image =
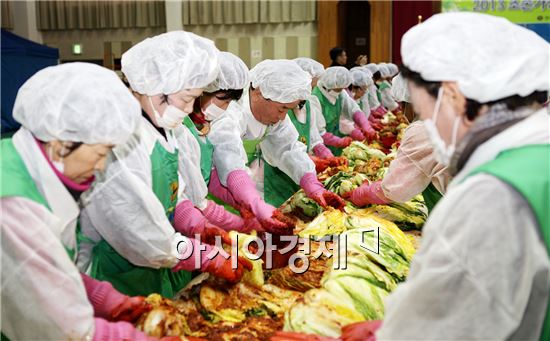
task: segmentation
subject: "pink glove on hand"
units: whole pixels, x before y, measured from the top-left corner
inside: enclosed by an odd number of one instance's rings
[[[341,198],[334,193],[327,190],[324,187],[319,181],[315,173],[309,172],[302,177],[300,181],[300,185],[308,197],[314,200],[318,203],[323,207],[331,206],[338,209],[342,209],[345,205],[345,203],[342,198]]]
[[[363,183],[362,185],[351,192],[344,194],[344,197],[349,197],[350,201],[357,206],[361,207],[370,204],[387,204],[392,202],[390,199],[386,198],[382,189],[381,185],[381,181],[377,181],[370,184],[367,182]]]
[[[381,104],[380,106],[379,106],[373,110],[371,110],[371,116],[373,116],[375,118],[382,118],[387,111]]]
[[[211,174],[209,185],[209,192],[226,203],[230,205],[236,209],[238,209],[238,203],[230,192],[228,188],[222,185],[220,181],[219,176],[216,169],[214,169]]]
[[[366,138],[364,134],[362,133],[361,129],[357,128],[353,130],[350,135],[351,138],[356,141],[364,141]]]
[[[124,321],[133,322],[139,318],[143,313],[150,310],[151,306],[145,303],[145,298],[140,296],[131,297],[118,292],[109,282],[96,280],[85,274],[80,273],[87,293],[88,298],[94,309],[94,316],[102,318],[111,321]]]
[[[366,116],[363,112],[359,111],[358,111],[353,114],[353,120],[362,131],[365,136],[370,140],[371,140],[375,137],[376,133],[374,129],[371,126]]]
[[[313,149],[314,154],[318,157],[324,159],[329,158],[334,156],[330,150],[323,144],[317,144]]]
[[[94,318],[95,328],[95,332],[93,338],[94,341],[148,341],[160,340],[156,338],[148,336],[144,333],[138,330],[131,324],[127,322],[110,322],[100,318]]]
[[[192,238],[187,238],[188,243],[184,246],[178,244],[178,251],[182,257],[187,255],[187,248],[191,248],[189,257],[185,259],[180,260],[176,266],[172,268],[172,272],[181,270],[192,271],[198,270],[210,273],[215,276],[223,278],[231,282],[237,282],[242,278],[245,269],[252,270],[252,263],[243,257],[238,256],[236,269],[232,269],[232,259],[230,254],[227,259],[222,256],[223,251],[212,245],[204,244],[197,240]]]
[[[194,238],[196,235],[200,235],[202,241],[207,243],[214,244],[216,236],[220,236],[223,241],[227,243],[230,239],[226,231],[210,223],[199,209],[196,208],[190,200],[186,200],[177,205],[175,210],[174,221],[174,226],[175,230],[188,237]]]
[[[227,231],[234,230],[240,232],[249,232],[244,230],[244,222],[242,218],[230,212],[226,211],[223,206],[219,205],[212,201],[208,201],[208,205],[202,212],[207,220],[211,223],[222,228]]]
[[[345,137],[341,138],[330,133],[325,133],[322,137],[325,145],[329,146],[333,146],[339,148],[344,148],[350,145],[353,140],[349,137]]]
[[[254,214],[267,232],[275,233],[288,232],[288,225],[272,217],[276,209],[272,206],[266,203],[260,196],[256,189],[255,185],[248,174],[243,170],[235,170],[230,173],[227,180],[228,187],[233,196],[240,205]]]

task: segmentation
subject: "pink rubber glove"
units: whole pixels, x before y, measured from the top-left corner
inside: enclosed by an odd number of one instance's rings
[[[223,278],[234,283],[239,281],[242,277],[244,273],[244,270],[252,271],[252,263],[246,259],[238,255],[237,266],[234,270],[232,267],[232,261],[231,254],[227,259],[222,256],[221,251],[215,246],[204,244],[197,240],[192,238],[188,238],[189,244],[185,247],[192,247],[192,254],[186,259],[180,260],[176,266],[172,268],[172,271],[181,271],[179,270],[194,271],[199,270],[202,272],[207,272],[215,276]],[[178,246],[178,250],[181,255],[187,255],[184,246]],[[207,256],[216,254],[211,259]]]
[[[323,144],[317,144],[313,149],[314,154],[318,157],[324,159],[329,158],[334,156],[330,150]]]
[[[373,116],[375,118],[382,118],[387,111],[381,104],[380,106],[379,106],[373,110],[371,110],[371,116]]]
[[[319,181],[315,173],[309,172],[302,177],[300,181],[300,185],[308,197],[314,200],[318,203],[323,207],[331,206],[338,209],[342,209],[345,205],[344,200],[334,193],[327,190],[324,187]]]
[[[227,231],[233,230],[240,232],[244,232],[244,222],[242,218],[230,212],[226,211],[223,206],[219,205],[212,201],[208,201],[208,205],[202,212],[207,220],[211,223],[222,228]]]
[[[377,135],[375,131],[371,126],[366,116],[363,112],[359,111],[358,111],[353,114],[353,119],[355,123],[362,131],[365,136],[370,140],[375,139],[373,138]]]
[[[95,326],[95,332],[93,338],[94,341],[148,341],[160,340],[157,338],[148,336],[144,333],[138,330],[131,324],[127,322],[110,322],[100,318],[94,318]]]
[[[333,146],[339,148],[344,148],[350,145],[353,140],[349,137],[345,137],[341,138],[334,135],[330,133],[325,133],[322,137],[325,145],[329,146]]]
[[[151,306],[145,303],[145,298],[141,296],[130,297],[119,292],[108,282],[96,280],[87,275],[81,273],[81,277],[84,283],[88,298],[94,309],[94,316],[111,321],[123,321],[134,322],[145,312],[150,310]]]
[[[222,185],[219,179],[219,176],[216,169],[212,170],[208,189],[210,193],[211,193],[215,196],[220,199],[225,203],[230,205],[238,210],[238,204],[228,189],[228,188]]]
[[[223,241],[230,244],[230,238],[227,232],[217,226],[210,223],[200,210],[195,207],[191,201],[185,200],[176,206],[173,225],[176,231],[177,231],[188,237],[194,238],[196,234],[200,235],[202,241],[211,244],[215,243],[216,236],[220,236]]]
[[[381,185],[381,181],[377,181],[370,184],[367,182],[364,183],[359,187],[354,190],[343,195],[344,198],[348,198],[354,204],[361,207],[370,204],[387,204],[392,202],[390,199],[386,198],[382,189]]]
[[[246,209],[252,212],[262,225],[266,232],[275,233],[279,233],[277,234],[288,232],[289,226],[285,223],[273,218],[276,208],[266,203],[261,197],[256,189],[255,185],[249,175],[243,170],[235,170],[230,173],[227,180],[228,189],[229,189],[236,201]]]
[[[382,326],[382,321],[378,320],[372,321],[364,321],[351,324],[342,327],[341,341],[375,341],[376,339],[375,333]]]
[[[353,130],[350,135],[351,138],[356,141],[364,141],[366,138],[364,134],[362,133],[361,129],[357,128]]]

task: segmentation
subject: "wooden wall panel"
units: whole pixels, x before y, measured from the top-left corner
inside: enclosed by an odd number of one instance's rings
[[[371,40],[369,62],[379,63],[380,62],[389,62],[391,59],[391,42],[392,20],[392,1],[370,1],[371,9],[371,29],[370,36]]]
[[[317,2],[318,18],[318,37],[317,60],[326,67],[330,65],[331,61],[329,55],[330,49],[340,44],[340,29],[338,21],[338,1],[325,1],[321,0]]]

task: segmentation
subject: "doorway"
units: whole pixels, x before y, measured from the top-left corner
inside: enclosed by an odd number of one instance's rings
[[[371,7],[369,1],[364,0],[362,1],[340,1],[338,5],[338,21],[341,26],[340,31],[342,35],[341,40],[344,43],[342,47],[346,49],[348,58],[348,66],[353,67],[358,56],[362,55],[366,55],[370,57],[370,45],[371,47],[370,35]]]

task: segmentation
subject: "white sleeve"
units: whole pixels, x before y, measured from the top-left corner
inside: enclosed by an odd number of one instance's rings
[[[322,108],[318,98],[316,96],[312,95],[308,98],[308,99],[310,103],[310,108],[312,112],[315,112],[315,124],[318,130],[320,136],[324,135],[326,132],[326,123],[325,119],[323,115]]]
[[[429,185],[433,181],[439,191],[444,194],[446,184],[442,179],[448,181],[448,179],[445,167],[437,162],[433,152],[433,148],[422,122],[418,121],[411,124],[406,130],[402,140],[395,159],[390,163],[388,173],[385,175],[381,185],[385,196],[393,201],[402,202],[406,202],[418,194],[422,193]]]
[[[177,263],[176,253],[172,248],[172,242],[176,236],[176,232],[167,218],[163,206],[152,190],[151,163],[145,146],[141,144],[129,149],[132,151],[116,154],[122,157],[109,164],[103,177],[96,179],[91,192],[87,197],[81,219],[82,231],[86,234],[87,229],[94,229],[119,253],[134,265],[154,268],[171,267]]]
[[[2,244],[2,274],[1,278],[2,288],[2,331],[10,340],[78,340],[91,339],[94,331],[93,308],[89,302],[79,272],[67,254],[58,236],[53,233],[51,225],[59,224],[58,218],[53,215],[43,206],[27,199],[18,197],[0,198],[2,217],[1,222]]]
[[[302,142],[298,141],[298,133],[287,115],[284,120],[272,127],[268,127],[270,130],[265,138],[260,144],[262,154],[265,160],[271,165],[278,168],[290,177],[298,185],[303,175],[309,172],[315,172],[315,167],[313,162],[308,155],[306,146]]]
[[[360,100],[363,105],[364,110],[363,110],[367,118],[370,116],[370,112],[371,110],[368,98],[368,92],[365,93],[365,94]]]
[[[317,120],[317,115],[322,115],[322,113],[317,112],[313,110],[312,109],[310,104],[310,148],[308,152],[312,152],[314,147],[320,144],[323,144],[323,141],[319,132],[318,128],[316,124]]]
[[[398,106],[397,102],[396,102],[392,96],[391,92],[391,88],[385,88],[385,89],[381,91],[381,93],[382,105],[391,111],[395,110]]]
[[[212,123],[208,137],[210,141],[214,146],[213,161],[218,173],[221,184],[227,187],[227,178],[230,173],[235,170],[241,170],[250,171],[246,165],[247,161],[247,157],[241,137],[244,133],[243,124],[243,113],[237,103],[232,102],[227,110],[219,119]]]
[[[358,111],[361,111],[360,107],[354,99],[350,97],[348,93],[345,90],[341,92],[340,97],[342,100],[342,106],[341,117],[342,117],[348,120],[353,121],[353,114]]]
[[[369,102],[369,107],[373,110],[379,107],[380,105],[377,95],[377,86],[375,85],[373,85],[369,87],[369,95],[371,96],[368,96]]]
[[[182,126],[174,130],[178,144],[179,156],[178,154],[180,180],[179,187],[179,194],[178,203],[189,199],[196,207],[202,210],[207,207],[207,201],[206,197],[208,193],[208,189],[203,177],[201,169],[201,150],[198,142],[186,126]]]
[[[538,339],[545,313],[550,289],[550,263],[534,217],[528,204],[516,191],[492,176],[481,174],[468,179],[458,187],[448,192],[431,214],[424,228],[420,249],[413,259],[408,278],[388,297],[383,325],[376,335],[377,339],[400,340],[411,339],[436,340],[447,339],[451,340],[480,339],[502,340],[515,339]]]

